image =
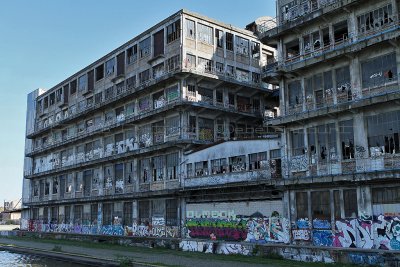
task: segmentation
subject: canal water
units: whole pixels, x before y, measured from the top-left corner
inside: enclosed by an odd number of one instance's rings
[[[87,267],[90,265],[85,265],[56,260],[39,256],[26,254],[14,253],[6,251],[0,251],[0,267]]]

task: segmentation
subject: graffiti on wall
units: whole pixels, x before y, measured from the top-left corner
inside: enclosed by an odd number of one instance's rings
[[[371,220],[354,219],[349,221],[348,220],[336,221],[336,232],[334,238],[334,246],[337,247],[364,248],[369,249],[373,248],[374,244],[372,222]]]
[[[313,233],[313,244],[314,246],[318,246],[331,247],[333,243],[333,239],[332,232],[331,230],[313,230],[312,235]]]
[[[306,229],[294,229],[296,230],[292,230],[292,236],[294,241],[302,240],[303,241],[310,241],[311,239],[311,235],[310,230]]]
[[[246,246],[242,244],[232,243],[220,243],[214,242],[194,241],[185,240],[180,242],[180,249],[184,251],[199,252],[207,253],[222,254],[234,254],[249,255],[251,254],[250,249]]]
[[[400,250],[400,217],[386,217],[380,214],[376,220],[374,224],[374,228],[377,235],[377,248],[381,249],[392,250]]]

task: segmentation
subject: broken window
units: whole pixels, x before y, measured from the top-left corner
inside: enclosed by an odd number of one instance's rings
[[[139,83],[142,84],[148,81],[149,79],[150,81],[150,70],[148,69],[144,71],[139,73]]]
[[[196,123],[197,125],[196,120],[196,116],[189,116],[189,127],[188,132],[191,133],[196,133],[196,127],[197,129]]]
[[[251,75],[253,84],[254,83],[259,84],[261,80],[261,76],[260,73],[252,72]]]
[[[153,35],[153,47],[154,45],[153,51],[154,57],[165,54],[164,53],[164,30],[162,29]],[[167,38],[167,43],[169,43],[168,40]]]
[[[362,77],[362,87],[365,88],[379,86],[397,79],[397,72],[396,53],[391,53],[386,55],[380,56],[361,63]]]
[[[139,143],[139,147],[142,148],[151,146],[153,142],[152,137],[153,137],[152,132],[151,124],[147,124],[149,125],[144,125],[140,127],[139,128],[138,133]]]
[[[148,37],[147,38],[139,42],[139,57],[142,58],[150,55],[151,49],[151,39],[152,38]]]
[[[308,196],[307,192],[296,192],[296,203],[297,219],[301,219],[308,218]]]
[[[200,162],[196,162],[195,165],[195,176],[207,176],[208,174],[208,161],[202,161]]]
[[[120,53],[117,56],[117,76],[124,75],[125,71],[125,53],[124,51]]]
[[[164,106],[165,106],[165,102],[164,91],[159,91],[161,92],[154,93],[153,96],[153,108],[155,109],[160,108]]]
[[[151,159],[148,158],[140,160],[140,181],[141,183],[145,183],[149,182],[149,178],[151,174],[150,171],[150,160]]]
[[[346,67],[342,67],[335,70],[336,80],[336,86],[338,101],[339,102],[352,100],[351,84],[350,75],[350,71],[349,66],[344,66]],[[344,95],[344,98],[340,97]]]
[[[139,112],[141,112],[149,110],[151,107],[150,100],[150,96],[145,96],[141,98],[138,101]]]
[[[169,43],[179,38],[180,38],[180,20],[178,20],[174,22],[167,26],[167,43]]]
[[[225,158],[219,158],[221,159],[217,159],[211,160],[211,173],[214,174],[218,174],[227,173],[228,171],[229,165],[228,167],[227,159]]]
[[[229,171],[232,172],[238,172],[245,171],[246,169],[246,162],[245,155],[239,155],[241,156],[237,156],[231,157],[229,159]]]
[[[297,58],[299,55],[300,50],[299,45],[299,40],[297,39],[290,42],[285,45],[286,47],[286,58],[288,59]]]
[[[348,190],[343,190],[343,198],[344,206],[345,218],[358,218],[358,213],[357,202],[358,204],[357,197],[357,193],[355,189],[346,189]]]
[[[315,51],[321,48],[322,43],[321,42],[320,35],[319,31],[317,31],[311,34],[313,42],[313,50]]]
[[[153,123],[152,130],[153,128],[153,143],[156,144],[163,143],[164,141],[164,121],[160,121],[160,122]]]
[[[346,20],[344,21],[343,21],[333,25],[335,43],[340,43],[348,39],[348,27],[347,20]]]
[[[379,31],[383,28],[387,27],[387,26],[392,24],[394,22],[393,15],[392,6],[393,5],[389,4],[382,7],[366,13],[361,15],[357,17],[358,28],[358,32],[361,33],[366,33],[370,31],[372,32]]]
[[[72,95],[76,93],[77,87],[77,80],[74,80],[70,82],[70,95]]]
[[[314,191],[316,192],[311,192],[311,197],[312,217],[314,219],[319,219],[326,220],[330,221],[331,217],[331,210],[330,205],[331,201],[330,200],[330,192],[328,191]]]
[[[204,70],[206,72],[211,73],[213,69],[213,61],[209,59],[201,58],[203,57],[198,57],[198,63],[200,70]]]
[[[213,45],[213,28],[200,23],[198,23],[198,40],[201,42],[208,44]]]
[[[185,67],[189,68],[193,68],[196,67],[196,56],[191,54],[187,54],[186,57]]]
[[[217,43],[217,48],[223,48],[223,31],[218,29],[215,29],[215,35]]]
[[[224,64],[220,62],[216,62],[216,72],[222,74],[224,73]]]
[[[136,62],[138,55],[138,53],[137,44],[136,44],[131,47],[127,49],[127,63],[130,64],[134,62]]]
[[[120,163],[114,165],[115,185],[115,193],[123,193],[124,189],[124,184],[123,169],[123,165],[125,164]]]
[[[180,66],[180,55],[176,55],[174,56],[173,56],[167,59],[167,69],[168,71],[172,71],[178,69]]]
[[[139,211],[139,225],[148,225],[151,223],[150,210],[151,210],[150,205],[150,201],[148,200],[140,200],[142,201],[138,201]]]
[[[126,83],[127,89],[130,89],[135,87],[136,85],[136,77],[134,74],[134,76],[127,78]]]
[[[153,75],[153,79],[157,79],[163,76],[165,72],[164,69],[164,63],[160,63],[162,64],[159,64],[153,67],[152,71]]]
[[[260,153],[249,154],[249,170],[254,170],[267,169],[268,163],[267,156],[267,152],[258,152]]]
[[[302,92],[301,83],[298,79],[298,81],[294,81],[288,84],[289,103],[289,104],[292,108],[293,106],[301,104],[303,99]]]
[[[393,187],[372,188],[372,205],[373,215],[376,216],[382,215],[387,216],[399,216],[400,213],[398,208],[400,203],[400,186],[391,186]]]
[[[62,92],[62,88],[59,88],[56,92],[56,100],[57,104],[59,102],[61,102],[62,98],[62,94],[63,96]]]
[[[126,152],[125,151],[125,144],[124,140],[123,133],[119,133],[114,135],[115,144],[115,148],[116,148],[118,154]]]
[[[169,199],[165,200],[166,207],[165,214],[166,214],[165,217],[166,217],[165,222],[166,226],[178,226],[178,203],[177,199]]]
[[[85,74],[81,76],[78,79],[78,90],[81,91],[85,91],[87,88],[87,75]]]
[[[49,104],[50,106],[54,104],[55,104],[55,93],[54,92],[50,94],[49,99]]]
[[[180,123],[180,119],[179,114],[178,116],[167,118],[165,119],[166,125],[166,136],[168,136],[179,135],[180,131],[180,126],[179,128]]]
[[[49,195],[50,189],[50,181],[46,179],[45,182],[44,191],[44,195]]]
[[[106,74],[107,76],[113,74],[115,70],[115,58],[111,58],[113,59],[108,60],[105,65],[106,70]]]
[[[83,174],[82,172],[78,172],[76,175],[75,180],[75,191],[78,192],[82,192],[83,190]]]
[[[179,164],[179,160],[178,153],[174,153],[166,156],[167,177],[167,179],[172,180],[177,179],[177,169]]]
[[[235,70],[234,66],[228,65],[227,64],[227,68],[226,72],[227,76],[231,77],[235,77]]]
[[[122,225],[127,226],[131,226],[133,223],[133,206],[132,202],[124,202],[123,205],[123,220]]]
[[[112,225],[113,217],[112,219],[113,209],[113,204],[111,203],[103,203],[102,212],[103,210],[102,219],[102,225]]]
[[[195,39],[196,34],[195,33],[195,22],[191,20],[187,19],[186,20],[186,37],[193,39]]]
[[[304,134],[304,130],[302,129],[298,129],[300,130],[296,130],[289,132],[291,133],[292,149],[292,156],[304,155],[305,153]]]
[[[243,37],[236,36],[236,53],[240,55],[248,56],[249,54],[249,40],[247,39],[241,38]]]
[[[226,35],[226,50],[231,51],[233,51],[233,38],[234,40],[233,36],[235,36],[231,33],[227,32]]]
[[[165,160],[165,156],[158,156],[152,158],[153,168],[152,174],[153,178],[153,181],[162,181],[164,178],[164,172]]]
[[[324,28],[322,31],[322,36],[323,46],[325,47],[330,46],[330,41],[329,28]]]
[[[395,154],[400,153],[400,111],[393,111],[391,112],[383,113],[366,117],[368,139],[368,143],[370,154],[374,157],[386,154]]]
[[[213,90],[206,88],[198,87],[198,94],[200,98],[199,101],[202,102],[212,104],[213,102]]]
[[[134,178],[135,173],[134,166],[134,162],[132,161],[128,161],[130,162],[125,163],[125,173],[124,171],[125,179],[125,184],[130,185],[134,183],[135,176]]]
[[[236,79],[241,82],[248,82],[249,80],[249,72],[245,70],[237,68],[236,69]]]
[[[252,41],[251,44],[251,48],[250,46],[251,52],[251,57],[255,59],[259,59],[260,57],[260,43],[259,43]]]
[[[342,159],[353,159],[354,157],[354,143],[353,120],[346,120],[348,121],[343,121],[339,122],[339,126],[340,138],[342,153]]]
[[[134,115],[135,107],[135,102],[130,102],[132,103],[128,103],[126,106],[125,113],[127,117],[132,116],[130,115]]]
[[[336,124],[333,123],[326,125],[321,125],[317,127],[318,133],[318,144],[319,158],[321,161],[325,161],[329,159],[332,160],[336,159],[336,132],[335,125]]]

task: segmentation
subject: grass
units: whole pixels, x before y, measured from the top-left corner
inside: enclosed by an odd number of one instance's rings
[[[84,241],[76,240],[44,239],[40,239],[28,237],[6,237],[9,239],[24,241],[44,243],[54,244],[53,252],[56,248],[61,250],[61,245],[68,246],[78,246],[86,248],[101,249],[107,249],[121,252],[122,251],[151,254],[158,254],[160,255],[165,254],[188,258],[195,260],[203,260],[224,261],[228,262],[231,261],[252,264],[265,264],[270,266],[283,267],[325,267],[329,266],[342,267],[348,267],[353,265],[337,263],[333,264],[317,263],[303,262],[281,259],[275,255],[265,256],[255,256],[231,255],[211,254],[207,254],[199,252],[186,252],[163,248],[152,248],[133,246],[127,246],[115,244]],[[113,256],[120,262],[121,266],[132,266],[131,263],[135,261],[138,262],[132,257],[127,257],[116,254]],[[153,263],[154,265],[170,267],[175,267],[179,265],[167,265],[163,263]]]

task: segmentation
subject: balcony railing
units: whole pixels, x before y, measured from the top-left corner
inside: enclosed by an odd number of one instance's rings
[[[328,53],[334,51],[362,42],[395,30],[399,28],[399,21],[397,16],[393,16],[390,21],[377,29],[364,32],[351,32],[336,39],[334,43],[326,45],[312,51],[292,53],[284,59],[279,59],[276,57],[273,59],[269,60],[265,66],[263,66],[263,73],[271,73],[274,68],[278,66],[283,69],[295,63],[317,57]]]

